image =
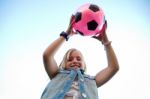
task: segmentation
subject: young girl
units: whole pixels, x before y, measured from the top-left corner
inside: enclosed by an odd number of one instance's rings
[[[58,66],[54,58],[55,55],[57,51],[60,47],[66,40],[67,42],[69,38],[77,33],[73,33],[72,26],[74,22],[74,18],[72,15],[70,22],[70,23],[66,32],[62,32],[58,38],[48,46],[48,48],[44,51],[43,58],[45,69],[48,75],[51,80],[50,82],[45,89],[41,97],[41,99],[98,99],[98,92],[97,88],[101,86],[107,82],[110,78],[112,78],[119,68],[118,62],[114,51],[111,44],[111,41],[108,39],[105,31],[107,26],[107,22],[103,25],[103,29],[100,32],[102,35],[92,37],[100,41],[104,45],[107,57],[108,62],[108,66],[102,70],[97,73],[94,77],[84,74],[84,72],[86,69],[86,65],[82,54],[79,50],[72,48],[67,51],[60,65],[61,66]]]

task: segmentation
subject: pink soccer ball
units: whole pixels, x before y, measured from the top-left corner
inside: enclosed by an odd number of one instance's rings
[[[88,4],[85,4],[78,8],[75,14],[75,22],[73,26],[73,29],[77,32],[84,36],[91,36],[95,35],[101,30],[103,25],[105,21],[105,16],[103,10],[98,6],[94,4],[86,3]]]

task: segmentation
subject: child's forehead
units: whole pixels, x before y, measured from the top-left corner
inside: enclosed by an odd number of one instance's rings
[[[71,52],[69,56],[78,55],[78,56],[82,56],[81,52],[77,50],[75,50]]]
[[[76,49],[72,49],[70,50],[69,50],[66,56],[66,59],[70,59],[69,58],[74,56],[78,56],[82,58],[83,58],[83,56],[81,52],[82,51],[80,51]]]

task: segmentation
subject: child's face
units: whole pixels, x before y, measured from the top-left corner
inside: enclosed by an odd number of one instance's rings
[[[79,68],[84,69],[85,66],[84,63],[83,57],[79,51],[74,51],[70,53],[70,55],[66,61],[66,65],[65,68],[68,69],[73,69],[71,68],[75,69]]]

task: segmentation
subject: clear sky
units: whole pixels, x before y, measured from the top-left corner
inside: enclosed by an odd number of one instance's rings
[[[103,86],[98,89],[99,93],[99,98],[102,99],[150,99],[150,76],[149,78],[150,72],[150,61],[150,17],[150,0],[1,0],[0,3],[0,99],[39,99],[44,89],[49,81],[48,77],[44,69],[42,58],[42,54],[46,47],[54,40],[58,37],[60,32],[66,30],[68,25],[71,14],[81,5],[88,2],[94,3],[100,6],[104,11],[106,18],[108,22],[108,27],[107,32],[108,36],[111,41],[119,61],[120,67],[120,71],[107,83]],[[56,56],[56,58],[58,65],[67,49],[74,47],[82,51],[85,57],[87,65],[87,73],[91,75],[95,75],[98,71],[107,66],[107,63],[105,55],[105,51],[102,45],[97,41],[91,38],[87,37],[82,37],[78,35],[69,39],[69,42],[64,43],[64,44]]]

